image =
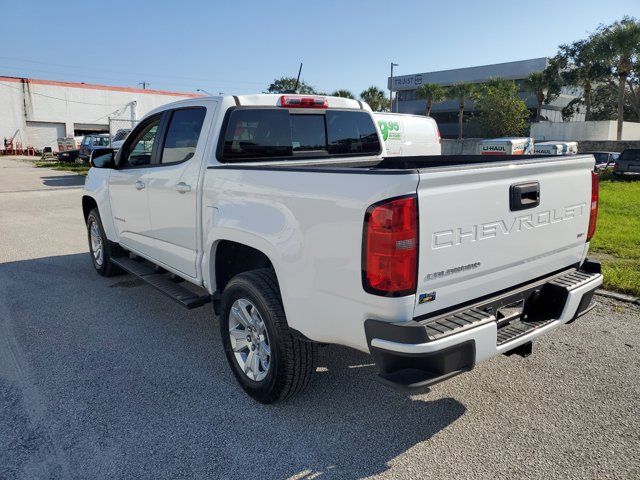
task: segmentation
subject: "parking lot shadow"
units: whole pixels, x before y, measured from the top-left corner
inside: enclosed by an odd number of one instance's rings
[[[465,407],[453,398],[408,397],[376,383],[375,370],[368,355],[334,346],[320,348],[319,369],[310,390],[285,403],[268,407],[257,403],[244,394],[229,371],[221,346],[217,323],[209,306],[188,312],[149,287],[127,276],[104,278],[96,274],[86,253],[0,264],[0,325],[0,331],[8,340],[0,343],[0,379],[13,394],[1,407],[6,441],[0,444],[0,462],[10,477],[27,478],[34,472],[66,472],[77,478],[206,478],[359,478],[384,472],[397,457],[430,438],[465,414]]]
[[[85,182],[85,177],[81,175],[73,174],[74,175],[52,176],[45,176],[41,177],[43,185],[51,187],[64,187],[83,186]]]

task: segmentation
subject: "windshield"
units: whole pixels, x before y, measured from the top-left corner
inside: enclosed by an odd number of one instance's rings
[[[593,155],[597,164],[606,163],[608,162],[608,154],[604,153],[594,153]]]
[[[292,160],[301,157],[325,157],[359,155],[375,155],[380,153],[381,148],[376,129],[371,115],[367,111],[325,110],[314,112],[293,112],[280,108],[241,108],[232,110],[228,116],[221,155],[221,161],[235,161],[269,159],[288,157]]]
[[[109,138],[107,137],[94,137],[93,140],[93,146],[108,146],[109,144]]]

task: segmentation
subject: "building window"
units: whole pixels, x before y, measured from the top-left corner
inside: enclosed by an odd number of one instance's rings
[[[417,100],[416,90],[415,89],[413,90],[406,90],[398,91],[397,93],[399,102],[400,101],[410,101]]]

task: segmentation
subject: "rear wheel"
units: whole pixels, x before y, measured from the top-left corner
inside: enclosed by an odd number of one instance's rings
[[[236,378],[246,392],[259,402],[268,404],[282,401],[304,390],[309,384],[316,367],[316,345],[299,339],[293,336],[287,324],[276,278],[271,269],[260,269],[236,275],[227,285],[222,295],[222,308],[220,322],[220,331],[226,356]]]
[[[118,249],[117,245],[115,245],[108,241],[102,225],[98,209],[92,209],[87,218],[87,229],[89,248],[93,264],[97,272],[101,275],[106,277],[113,276],[123,271],[112,263],[111,259]]]

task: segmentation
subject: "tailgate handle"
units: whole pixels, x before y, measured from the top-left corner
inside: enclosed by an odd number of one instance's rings
[[[540,187],[539,182],[530,182],[510,185],[510,210],[513,211],[523,210],[537,207],[540,202]]]

